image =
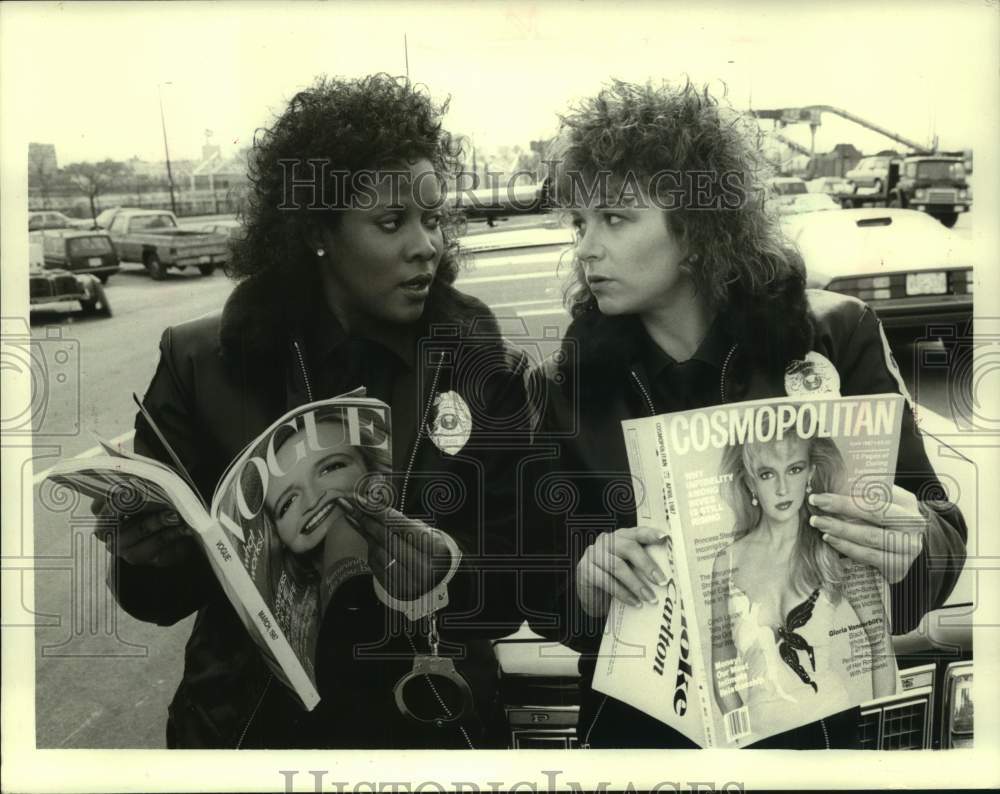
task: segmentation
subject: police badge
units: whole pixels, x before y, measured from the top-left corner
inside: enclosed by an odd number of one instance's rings
[[[432,415],[427,432],[433,443],[443,452],[449,455],[454,455],[464,447],[470,437],[472,424],[470,411],[467,404],[459,393],[452,391],[448,391],[435,396]]]
[[[793,361],[786,370],[784,381],[787,396],[802,398],[840,396],[840,381],[839,374],[830,360],[815,351],[810,351],[803,360]]]

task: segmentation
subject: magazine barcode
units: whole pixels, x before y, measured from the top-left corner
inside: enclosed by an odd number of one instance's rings
[[[727,741],[731,742],[750,735],[751,731],[749,713],[748,707],[744,706],[726,713],[725,725],[727,737]]]

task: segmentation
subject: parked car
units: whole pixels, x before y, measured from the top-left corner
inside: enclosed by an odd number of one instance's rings
[[[98,213],[92,224],[94,227],[102,229],[107,229],[115,216],[122,208],[118,206],[108,208]]]
[[[77,302],[84,314],[112,317],[112,310],[104,289],[99,279],[89,274],[76,274],[64,269],[44,268],[33,264],[29,266],[29,305],[31,310]]]
[[[109,235],[102,231],[74,230],[50,230],[43,233],[43,259],[45,268],[64,269],[78,274],[87,273],[97,276],[102,283],[106,283],[109,277],[120,270],[119,257]]]
[[[211,275],[217,266],[224,264],[229,255],[228,240],[221,235],[190,229],[180,229],[173,212],[159,210],[121,209],[113,216],[108,231],[122,261],[141,262],[155,281],[165,279],[168,268],[184,269],[189,266],[197,267],[203,276]]]
[[[809,285],[852,295],[869,303],[877,312],[887,330],[897,336],[901,333],[923,335],[931,323],[967,324],[971,320],[973,305],[972,251],[967,241],[947,229],[926,213],[894,208],[867,208],[784,216],[783,227],[787,237],[797,246],[805,261]]]
[[[971,263],[958,253],[961,240],[927,215],[913,211],[881,209],[807,213],[786,216],[782,222],[803,251],[811,285],[835,289],[865,298],[891,321],[913,321],[922,316],[950,316],[971,309]],[[863,705],[860,726],[865,746],[881,750],[966,747],[973,741],[973,702],[972,617],[976,590],[975,571],[966,569],[944,606],[928,613],[915,631],[893,638],[899,672],[898,694]],[[517,632],[494,643],[501,670],[500,684],[511,748],[571,748],[581,744],[576,732],[579,704],[577,652],[544,639],[525,625]],[[458,242],[470,261],[473,279],[496,269],[508,275],[515,269],[549,261],[554,274],[573,239],[570,230],[537,227],[466,236]],[[943,482],[953,486],[969,523],[970,537],[975,537],[977,467],[925,432],[926,451]],[[941,282],[941,271],[948,294],[933,294]]]
[[[835,196],[852,194],[854,191],[854,186],[850,181],[845,178],[839,177],[817,177],[806,182],[808,191],[814,193],[822,193]]]
[[[60,212],[54,211],[34,211],[28,213],[28,232],[35,232],[53,229],[82,228],[89,228],[91,223],[89,220],[73,219]]]
[[[856,167],[845,174],[845,178],[854,186],[854,193],[865,189],[877,193],[882,193],[888,181],[889,164],[899,158],[894,155],[877,155],[862,158]]]
[[[841,205],[831,195],[824,193],[807,193],[787,196],[777,207],[778,213],[782,215],[797,214],[841,209]]]
[[[806,185],[802,179],[795,177],[775,177],[767,180],[766,185],[768,192],[768,200],[781,212],[783,207],[794,202],[796,197],[809,194]]]

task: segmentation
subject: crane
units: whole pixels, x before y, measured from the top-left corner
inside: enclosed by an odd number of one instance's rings
[[[885,136],[910,148],[918,155],[933,154],[933,149],[923,145],[841,108],[829,105],[811,105],[799,108],[788,108],[748,111],[757,118],[771,120],[782,126],[792,123],[808,123],[813,136],[813,144],[810,148],[810,155],[814,149],[815,130],[821,123],[822,113],[831,113]]]

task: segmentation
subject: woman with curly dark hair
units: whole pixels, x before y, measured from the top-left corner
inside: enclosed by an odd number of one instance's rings
[[[489,308],[452,288],[458,267],[442,187],[461,152],[457,141],[440,125],[445,108],[406,80],[382,74],[360,79],[322,79],[294,96],[279,117],[255,139],[249,162],[250,189],[244,210],[245,238],[236,244],[229,272],[239,282],[221,312],[165,330],[159,364],[144,403],[201,489],[209,496],[227,464],[258,434],[292,407],[361,388],[391,406],[393,472],[383,477],[386,503],[374,509],[361,498],[337,503],[368,544],[368,564],[337,585],[323,611],[315,664],[322,704],[308,714],[272,676],[176,514],[153,512],[123,518],[115,538],[111,585],[120,604],[136,618],[166,625],[198,613],[186,653],[184,676],[168,712],[167,742],[170,747],[490,747],[498,742],[497,670],[489,639],[517,629],[514,595],[503,573],[484,575],[484,558],[512,553],[514,525],[514,455],[529,430],[522,360],[507,347]],[[171,463],[147,422],[137,416],[135,450]],[[293,508],[309,529],[329,507],[322,495]]]
[[[742,400],[823,393],[863,394],[906,391],[875,313],[861,301],[829,292],[806,290],[803,262],[784,242],[761,185],[766,169],[754,120],[734,112],[695,85],[633,84],[615,81],[565,114],[552,154],[551,195],[570,217],[577,234],[567,301],[573,318],[560,354],[532,373],[532,393],[546,396],[538,409],[537,440],[554,448],[548,471],[536,476],[538,501],[548,518],[554,551],[568,559],[568,574],[549,608],[563,618],[558,632],[538,623],[538,630],[581,650],[582,707],[579,724],[580,743],[592,746],[686,747],[692,744],[664,724],[590,688],[596,654],[612,596],[634,606],[655,600],[653,588],[665,579],[644,547],[662,540],[653,528],[637,527],[621,420]],[[809,501],[825,515],[811,519],[816,531],[835,552],[878,567],[892,585],[892,630],[906,633],[949,595],[964,562],[966,527],[957,508],[922,497],[942,492],[907,405],[892,503],[879,512],[862,510],[843,494],[813,493]],[[761,742],[771,747],[853,747],[859,742],[857,708]]]

